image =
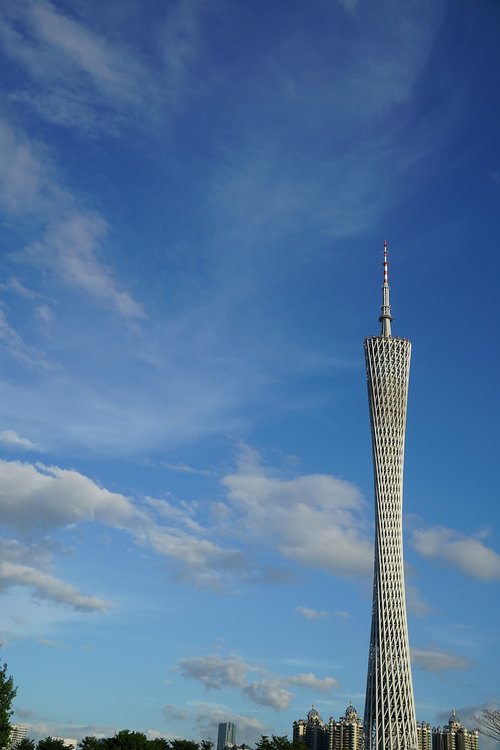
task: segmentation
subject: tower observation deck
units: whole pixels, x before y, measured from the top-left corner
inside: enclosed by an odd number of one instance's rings
[[[384,278],[382,290],[381,335],[365,339],[365,355],[371,428],[375,498],[375,547],[372,615],[364,722],[365,750],[409,750],[417,747],[417,732],[408,639],[403,557],[402,518],[404,449],[411,345],[410,341],[392,336],[388,276],[387,243],[384,243]]]

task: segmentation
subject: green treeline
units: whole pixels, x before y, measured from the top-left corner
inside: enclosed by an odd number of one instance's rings
[[[213,742],[204,739],[199,743],[193,740],[156,738],[149,740],[144,733],[127,730],[121,730],[112,737],[108,738],[97,738],[93,736],[87,736],[78,743],[79,750],[213,750]],[[288,737],[272,735],[271,737],[263,735],[260,740],[256,743],[255,750],[292,750],[306,750],[302,743],[293,746]],[[25,738],[16,745],[16,750],[69,750],[63,739],[48,737],[35,743],[33,739]]]

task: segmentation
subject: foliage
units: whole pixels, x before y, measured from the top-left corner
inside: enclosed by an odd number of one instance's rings
[[[59,738],[54,738],[49,736],[45,738],[40,740],[37,745],[37,750],[69,750],[64,740]]]
[[[172,750],[199,750],[199,746],[196,742],[191,740],[177,739],[172,739],[169,744]]]
[[[27,737],[23,737],[16,745],[16,750],[35,750],[35,742],[34,740]]]
[[[256,743],[256,750],[293,750],[295,747],[286,735],[282,736],[272,735],[271,739],[267,735],[262,735],[260,740]]]
[[[97,738],[94,736],[87,736],[80,740],[77,747],[81,750],[102,750],[106,741]]]
[[[141,732],[126,730],[121,730],[112,737],[105,740],[105,746],[106,750],[149,750],[149,742],[146,735]]]
[[[170,750],[170,746],[168,742],[169,741],[162,737],[158,737],[148,741],[148,750]]]
[[[500,710],[492,709],[485,709],[475,718],[479,725],[479,731],[483,734],[500,742]]]
[[[7,665],[3,664],[0,668],[0,747],[4,748],[9,745],[11,733],[11,726],[10,719],[13,712],[12,703],[18,689],[14,686],[13,678],[7,674]]]
[[[112,737],[99,739],[94,736],[87,736],[78,743],[78,750],[213,750],[214,743],[209,740],[203,740],[199,743],[192,740],[178,739],[173,739],[169,741],[165,738],[161,737],[155,738],[148,740],[146,735],[140,732],[125,730],[121,730]],[[61,750],[59,744],[56,748],[50,746],[38,748],[38,750]],[[20,750],[35,750],[32,746]],[[288,748],[276,748],[273,750],[288,750]]]

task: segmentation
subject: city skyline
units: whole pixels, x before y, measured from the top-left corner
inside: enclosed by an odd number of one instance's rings
[[[442,725],[454,708],[467,728],[481,707],[499,707],[500,512],[498,505],[498,279],[500,11],[497,1],[361,0],[246,2],[190,0],[4,0],[0,5],[0,47],[3,93],[0,109],[0,210],[1,232],[0,315],[0,655],[18,686],[13,719],[35,737],[112,734],[119,729],[216,741],[219,722],[238,725],[238,742],[252,745],[261,734],[285,734],[313,702],[323,716],[341,716],[350,702],[363,714],[370,624],[374,547],[373,480],[362,340],[376,334],[381,244],[389,241],[392,300],[398,332],[413,342],[406,440],[404,541],[409,633],[417,720]],[[481,738],[481,750],[499,749]]]

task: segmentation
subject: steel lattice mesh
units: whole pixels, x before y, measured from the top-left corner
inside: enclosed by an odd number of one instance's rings
[[[402,531],[402,492],[406,413],[411,345],[408,340],[382,336],[365,339],[365,351],[372,437],[375,495],[375,552],[372,617],[365,711],[365,750],[404,750],[417,747],[417,734],[408,639],[404,579]]]

